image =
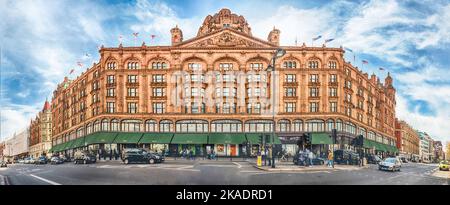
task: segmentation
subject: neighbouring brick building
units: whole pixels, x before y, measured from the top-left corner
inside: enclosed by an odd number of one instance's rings
[[[397,139],[397,147],[399,150],[400,155],[404,156],[406,159],[415,161],[419,159],[419,148],[420,140],[419,135],[415,129],[414,129],[408,124],[404,121],[396,119],[395,124],[395,135]]]
[[[196,37],[185,40],[181,29],[177,26],[170,30],[172,42],[171,46],[151,46],[125,47],[121,44],[117,47],[101,47],[99,61],[75,79],[71,80],[67,78],[54,91],[52,101],[53,152],[64,152],[69,155],[75,149],[103,150],[102,153],[120,152],[122,147],[139,146],[157,150],[164,149],[175,155],[186,149],[194,150],[195,155],[203,155],[213,149],[219,155],[236,156],[247,154],[255,154],[258,149],[257,141],[259,134],[271,132],[275,122],[277,137],[274,142],[282,145],[284,149],[295,152],[297,140],[305,133],[313,133],[314,152],[323,152],[331,142],[328,135],[334,127],[338,130],[338,143],[341,148],[352,148],[349,144],[354,137],[360,134],[366,138],[366,152],[397,153],[395,133],[395,90],[389,73],[383,83],[374,74],[370,76],[344,60],[344,48],[296,46],[280,46],[281,31],[274,28],[265,40],[254,37],[245,18],[232,13],[227,9],[222,9],[218,14],[207,16],[199,29]],[[266,70],[277,48],[285,49],[286,54],[275,62],[276,71],[274,76]],[[274,122],[271,113],[272,105],[277,110]],[[271,102],[271,94],[275,94],[275,106]],[[276,86],[275,90],[270,89],[273,82]],[[252,146],[244,146],[248,140]]]
[[[52,116],[50,103],[46,100],[44,104],[43,108],[37,115],[34,120],[31,120],[29,129],[30,133],[29,146],[29,152],[30,156],[36,158],[40,156],[49,154],[49,150],[51,149],[52,131],[51,132],[52,126]]]

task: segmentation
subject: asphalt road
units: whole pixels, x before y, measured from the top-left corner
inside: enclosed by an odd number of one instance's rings
[[[348,185],[431,185],[448,185],[450,182],[449,178],[434,177],[437,165],[417,164],[409,163],[403,165],[401,172],[392,172],[380,171],[374,165],[356,170],[341,170],[298,172],[269,172],[257,169],[247,162],[237,162],[221,161],[217,162],[205,161],[191,162],[193,161],[176,160],[154,165],[144,164],[125,165],[118,162],[100,162],[96,164],[82,165],[76,165],[69,163],[58,165],[27,165],[21,164],[11,165],[7,168],[0,168],[0,184],[4,183],[12,185],[95,185],[99,184],[106,185],[158,184],[167,185],[195,185],[199,184],[214,185],[282,185],[286,184],[295,185],[325,185],[329,184]]]

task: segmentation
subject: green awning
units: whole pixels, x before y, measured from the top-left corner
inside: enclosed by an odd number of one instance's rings
[[[112,144],[115,138],[118,134],[117,132],[98,132],[96,133],[91,134],[87,136],[86,137],[86,143],[87,145],[94,144],[101,144],[105,143],[106,144]]]
[[[260,136],[266,137],[264,136],[268,135],[272,136],[272,133],[247,133],[246,136],[248,141],[252,144],[259,144]],[[282,144],[277,134],[274,140],[275,141],[274,144]],[[266,143],[272,143],[272,137],[269,137],[269,141]]]
[[[383,144],[378,142],[376,142],[376,150],[382,151],[386,152],[387,151],[387,147]]]
[[[244,133],[213,133],[209,135],[209,140],[208,144],[242,144],[247,141]]]
[[[363,143],[363,147],[365,148],[374,149],[375,146],[376,148],[375,142],[372,141],[367,139],[364,139]]]
[[[249,134],[245,134],[248,141],[252,144],[259,144],[259,142],[260,136],[263,134],[255,133],[247,133]]]
[[[51,150],[53,151],[51,152],[56,152],[60,151],[58,150],[60,146],[60,144],[59,144],[52,146]]]
[[[64,147],[62,147],[62,151],[70,149],[71,146],[74,141],[75,140],[73,140],[66,142],[64,145]]]
[[[119,133],[118,134],[115,138],[113,142],[113,143],[128,144],[137,144],[141,138],[143,134],[144,133],[136,133],[138,132],[132,133],[121,133],[123,132]]]
[[[72,141],[74,142],[71,144],[70,149],[72,149],[85,146],[84,137],[80,137],[82,138],[78,138]]]
[[[312,139],[312,144],[333,144],[333,141],[330,137],[328,133],[311,133]]]
[[[189,133],[184,134],[175,134],[172,140],[171,144],[207,144],[208,142],[208,134],[194,133]]]
[[[144,143],[151,144],[170,144],[173,136],[175,134],[171,133],[145,133],[139,141],[140,144]]]

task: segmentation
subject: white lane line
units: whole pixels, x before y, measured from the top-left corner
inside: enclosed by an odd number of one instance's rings
[[[242,167],[239,163],[235,162],[232,163],[238,166],[238,170],[239,169]]]
[[[193,168],[194,166],[193,165],[190,165],[186,166],[179,167],[176,169],[184,169]]]
[[[38,179],[53,185],[62,185],[60,184],[55,182],[41,177],[31,174],[29,175]]]

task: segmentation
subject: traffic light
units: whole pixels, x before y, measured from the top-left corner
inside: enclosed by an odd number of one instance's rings
[[[311,143],[311,139],[312,141],[311,136],[311,134],[310,133],[306,133],[305,135],[304,133],[305,145],[310,145]]]

